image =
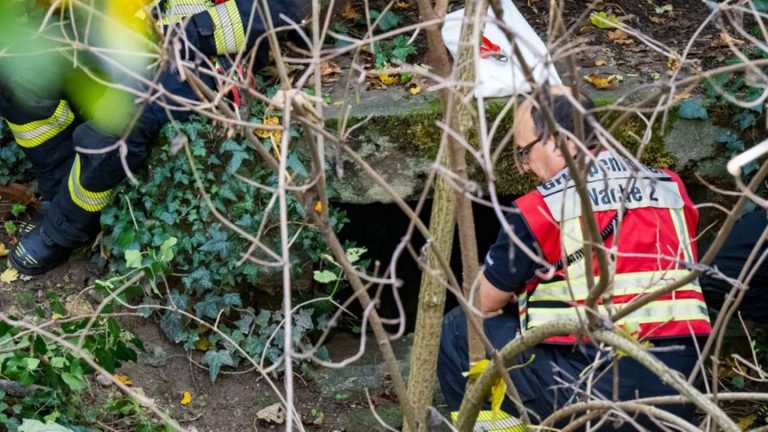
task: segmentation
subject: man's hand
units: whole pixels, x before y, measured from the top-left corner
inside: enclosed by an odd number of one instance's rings
[[[517,302],[517,297],[514,293],[501,290],[497,288],[486,279],[485,275],[482,272],[480,276],[479,299],[480,299],[479,306],[482,311],[488,313],[495,312],[503,308],[510,302]]]

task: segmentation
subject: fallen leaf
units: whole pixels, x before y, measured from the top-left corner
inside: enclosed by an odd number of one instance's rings
[[[273,148],[277,154],[282,137],[282,131],[278,129],[270,130],[272,129],[264,129],[257,126],[254,130],[254,133],[258,136],[262,138],[269,138],[272,142]],[[280,126],[281,122],[280,117],[272,116],[263,119],[262,126]]]
[[[737,39],[723,32],[721,32],[717,37],[712,40],[710,47],[714,48],[736,46],[740,46],[745,43],[743,40]]]
[[[65,316],[57,313],[55,313],[51,315],[51,319],[55,321],[56,320],[58,320],[64,317]]]
[[[620,29],[615,29],[617,30],[609,31],[606,33],[609,39],[611,39],[614,44],[626,45],[627,44],[633,44],[634,42],[627,33]]]
[[[358,19],[361,15],[352,7],[351,2],[348,2],[345,6],[344,10],[342,13],[342,17],[346,19],[354,21]]]
[[[606,76],[602,76],[594,73],[584,76],[584,80],[591,84],[596,88],[601,90],[617,88],[619,82],[623,80],[623,76],[618,74],[614,74]]]
[[[211,347],[211,343],[207,337],[201,337],[195,342],[194,347],[196,349],[200,351],[207,352],[210,347]]]
[[[403,10],[408,9],[411,7],[411,4],[405,1],[398,1],[400,2],[396,2],[394,6],[395,9]]]
[[[321,77],[326,78],[332,77],[341,74],[342,70],[339,65],[330,61],[325,61],[320,64]]]
[[[322,207],[322,202],[318,200],[315,205],[314,210],[317,214],[322,213],[323,205]]]
[[[129,386],[133,385],[133,383],[129,378],[128,376],[121,374],[115,374],[117,375],[113,375],[113,378],[119,382],[127,386]]]
[[[0,257],[6,257],[9,253],[4,243],[0,242]]]
[[[666,24],[666,18],[656,15],[651,15],[649,18],[651,22],[658,25],[662,25]]]
[[[660,7],[656,7],[655,9],[655,13],[658,14],[663,14],[668,12],[672,14],[674,10],[674,6],[671,4],[667,4],[667,5]]]
[[[677,70],[680,66],[680,60],[679,58],[675,56],[676,57],[668,57],[666,65],[669,70],[673,71]]]
[[[6,283],[10,283],[15,281],[19,279],[21,277],[20,276],[19,272],[15,269],[11,267],[9,267],[1,274],[0,275],[0,282]]]
[[[608,64],[608,61],[604,59],[597,59],[598,60],[595,60],[594,64],[599,67],[600,66],[604,66]]]
[[[422,88],[419,85],[409,86],[409,92],[413,95],[417,95],[421,93],[422,92]]]
[[[281,403],[276,403],[258,411],[256,415],[258,419],[271,423],[279,424],[283,424],[285,420],[285,413],[283,407]]]
[[[180,402],[181,405],[185,405],[185,406],[190,404],[192,400],[192,396],[190,392],[186,391],[183,394],[183,396]]]
[[[378,75],[379,79],[383,84],[388,86],[397,84],[401,81],[397,75],[391,75],[387,73],[381,73],[379,74]]]
[[[607,12],[595,12],[590,15],[590,21],[594,26],[598,28],[603,29],[615,28],[618,24],[619,20],[616,15],[605,13]]]
[[[750,415],[743,417],[739,418],[737,425],[742,429],[740,430],[747,430],[757,419],[757,415],[755,414],[750,414]]]
[[[679,93],[674,96],[674,100],[677,101],[684,100],[689,98],[692,96],[690,92],[685,92],[683,93]]]

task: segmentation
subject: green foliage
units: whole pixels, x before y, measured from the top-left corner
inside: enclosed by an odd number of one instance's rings
[[[378,19],[378,28],[385,32],[392,30],[396,28],[401,24],[402,20],[402,16],[398,13],[390,10],[386,12],[382,15],[380,11],[374,9],[370,9],[370,18],[372,22],[376,22]]]
[[[13,142],[13,138],[9,130],[4,122],[0,122],[0,185],[5,185],[25,179],[30,175],[32,166],[26,159],[20,147]]]
[[[728,154],[735,154],[741,152],[757,143],[764,135],[758,132],[758,119],[764,115],[764,103],[756,103],[748,108],[741,108],[733,104],[723,93],[744,102],[756,101],[761,97],[766,83],[750,78],[742,71],[734,72],[717,74],[704,83],[704,87],[707,93],[710,112],[725,113],[725,115],[714,115],[714,121],[730,130],[718,137],[717,142],[724,145]],[[743,51],[748,54],[750,59],[768,58],[768,53],[760,49],[748,48]],[[754,161],[743,168],[743,175],[747,177],[758,169],[758,164]],[[731,64],[738,64],[742,62],[741,58],[734,56],[727,62]],[[760,5],[756,2],[755,6],[759,9]]]
[[[38,430],[39,424],[31,420],[37,420],[43,423],[54,422],[76,430],[86,430],[72,425],[89,422],[82,414],[83,402],[79,393],[87,387],[86,378],[95,372],[78,354],[48,338],[2,322],[0,326],[0,368],[3,378],[14,381],[22,385],[35,385],[40,387],[34,394],[24,397],[16,397],[0,392],[0,427],[4,430]],[[112,374],[122,363],[137,360],[137,350],[143,350],[143,343],[132,334],[122,329],[114,318],[100,316],[82,338],[82,349],[91,355],[97,363]],[[46,327],[56,336],[76,345],[87,327],[89,318],[60,321],[60,326]],[[65,312],[58,298],[52,293],[49,297],[50,309],[56,313]],[[40,308],[37,318],[41,320],[45,319],[45,314]],[[19,427],[26,418],[25,429]]]
[[[399,35],[391,41],[374,42],[375,69],[382,69],[391,63],[399,64],[406,63],[408,58],[413,55],[417,54],[415,47],[409,42],[409,38],[403,35]]]
[[[274,258],[223,224],[205,203],[184,153],[172,158],[158,156],[170,152],[170,144],[159,146],[137,188],[127,184],[116,193],[123,198],[116,206],[103,212],[104,244],[112,258],[110,262],[113,273],[125,275],[135,271],[144,272],[156,298],[141,300],[145,303],[159,303],[174,309],[162,311],[160,319],[162,331],[174,342],[183,343],[186,348],[205,351],[204,361],[214,381],[223,367],[238,367],[244,357],[237,347],[257,358],[262,357],[273,362],[279,360],[282,348],[282,313],[263,310],[258,313],[251,305],[257,301],[254,288],[279,275],[280,265],[266,266],[242,259],[245,253],[263,262],[275,262]],[[247,142],[228,138],[204,120],[196,119],[185,123],[169,125],[162,131],[167,142],[183,134],[193,157],[204,188],[214,208],[243,231],[258,236],[262,244],[274,251],[281,250],[278,206],[272,204],[273,191],[252,186],[237,177],[242,176],[271,188],[277,188],[277,178],[270,168],[257,163]],[[289,233],[294,277],[304,273],[327,251],[322,235],[307,222],[307,209],[289,193],[288,198]],[[302,309],[294,315],[294,336],[297,343],[304,343],[327,317],[310,309]],[[309,175],[304,154],[289,154],[289,171],[294,180],[301,182]],[[332,229],[339,230],[346,219],[344,214],[331,208]],[[225,338],[202,325],[191,316],[212,324],[216,321]],[[155,283],[161,275],[166,275],[171,289],[159,290]],[[125,280],[125,276],[102,283],[103,287],[111,290]],[[254,118],[264,118],[263,105],[253,108]],[[146,316],[154,312],[150,306],[139,311]],[[271,139],[263,138],[263,145],[269,150]],[[300,133],[292,129],[291,134],[297,138]]]
[[[708,119],[708,114],[706,109],[703,105],[703,102],[701,98],[692,98],[683,101],[680,105],[678,113],[678,116],[683,119]]]

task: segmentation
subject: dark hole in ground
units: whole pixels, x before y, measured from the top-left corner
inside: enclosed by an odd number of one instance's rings
[[[381,272],[389,266],[393,255],[406,232],[409,224],[409,218],[394,204],[376,204],[363,205],[337,204],[339,208],[345,210],[350,221],[339,233],[343,241],[350,241],[369,250],[364,256],[371,260],[372,264],[376,261],[380,262]],[[422,272],[407,249],[397,259],[397,276],[403,283],[399,291],[402,300],[406,318],[406,331],[411,332],[415,323]],[[479,259],[482,261],[486,252],[498,235],[500,224],[492,208],[474,203],[473,207],[475,220]],[[398,318],[397,306],[391,288],[386,288],[379,309],[380,316],[387,318]],[[451,268],[460,281],[462,273],[458,231],[456,229],[451,257]],[[420,252],[425,239],[415,230],[411,242],[413,249]],[[432,203],[430,199],[420,215],[421,220],[428,226]],[[446,304],[447,309],[457,306],[457,301],[452,294],[448,293]],[[349,309],[359,317],[363,311],[358,303],[354,302]],[[351,289],[347,289],[338,296],[342,301],[352,295]],[[499,197],[502,204],[512,203],[513,197]],[[375,287],[368,291],[375,294]],[[414,208],[416,203],[408,203]]]

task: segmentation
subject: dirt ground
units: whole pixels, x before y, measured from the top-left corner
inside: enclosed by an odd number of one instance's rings
[[[255,417],[259,410],[277,402],[277,397],[264,379],[254,372],[236,375],[224,373],[215,384],[211,384],[207,371],[195,365],[196,352],[191,357],[180,347],[169,342],[161,332],[158,324],[151,319],[127,318],[122,323],[142,339],[148,351],[136,364],[125,365],[121,371],[132,379],[135,385],[185,425],[195,427],[199,431],[235,431],[282,430],[282,426],[260,422]],[[603,10],[621,17],[630,16],[626,23],[645,32],[668,48],[668,52],[680,54],[709,12],[703,3],[689,0],[675,0],[653,3],[649,0],[616,0],[611,3],[603,3]],[[65,265],[46,275],[29,280],[0,285],[0,308],[23,315],[43,303],[48,291],[69,295],[80,295],[93,302],[86,289],[105,272],[105,264],[94,251],[81,251]],[[583,50],[577,56],[578,67],[591,68],[601,64],[626,75],[634,74],[651,83],[670,71],[669,56],[654,50],[636,40],[630,43],[617,43],[604,32],[585,23],[576,27],[571,41]],[[348,421],[352,414],[368,410],[361,392],[344,397],[320,387],[308,374],[298,371],[295,382],[299,411],[311,430],[375,430],[379,428],[370,416],[363,423],[355,425]],[[723,61],[726,54],[719,49],[708,49],[717,31],[710,25],[693,44],[691,54],[701,62]],[[521,11],[541,34],[546,34],[549,0],[517,1]],[[587,2],[579,0],[565,1],[567,22],[575,22],[584,12]],[[383,384],[372,389],[375,402],[388,409],[393,405],[391,391]],[[164,364],[152,366],[149,361],[159,352],[167,354]],[[185,407],[179,403],[185,390],[192,394],[193,402]],[[412,6],[407,16],[416,20],[415,1],[409,0]],[[672,5],[661,14],[654,13],[658,7]],[[373,7],[382,7],[384,0],[373,0]],[[273,378],[280,388],[282,378]],[[691,62],[691,68],[699,67],[697,62]],[[362,1],[355,0],[351,3],[358,6]]]

